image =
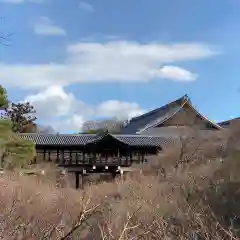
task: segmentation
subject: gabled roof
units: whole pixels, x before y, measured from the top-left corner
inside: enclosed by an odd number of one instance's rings
[[[77,145],[83,146],[96,142],[100,141],[106,137],[106,136],[110,136],[123,143],[130,146],[143,147],[161,147],[161,144],[166,141],[165,140],[164,138],[157,136],[134,135],[113,135],[108,133],[100,135],[98,134],[79,134],[75,135],[71,134],[19,134],[19,136],[25,139],[33,141],[36,145],[49,146],[79,146]]]
[[[184,95],[184,96],[159,108],[153,110],[140,116],[133,118],[129,123],[123,130],[122,133],[125,134],[136,134],[141,133],[151,128],[153,128],[162,124],[166,121],[172,117],[183,108],[185,104],[187,104],[203,119],[209,122],[215,127],[218,129],[221,129],[221,126],[211,121],[205,117],[194,108],[191,102],[191,101],[187,95]]]

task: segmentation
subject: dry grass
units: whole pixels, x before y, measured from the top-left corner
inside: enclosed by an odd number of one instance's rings
[[[143,166],[143,174],[139,173],[125,179],[112,182],[105,182],[95,185],[87,186],[84,191],[77,191],[71,188],[66,184],[64,188],[56,187],[56,179],[52,177],[55,170],[54,166],[49,166],[45,169],[46,173],[44,176],[22,176],[13,173],[0,176],[0,232],[2,239],[99,239],[103,240],[154,239],[159,240],[190,239],[207,239],[211,240],[224,239],[239,239],[238,233],[240,210],[238,204],[240,197],[238,153],[237,147],[233,147],[239,135],[235,132],[234,139],[226,151],[219,153],[216,141],[210,146],[211,140],[203,147],[197,149],[189,148],[184,154],[189,161],[180,163],[176,169],[174,165],[180,154],[178,150],[166,152],[156,157],[149,158],[148,163]],[[224,140],[226,145],[229,145],[229,141]],[[224,155],[224,162],[219,161]]]

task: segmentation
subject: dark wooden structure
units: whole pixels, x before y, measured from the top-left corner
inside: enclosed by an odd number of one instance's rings
[[[100,135],[90,134],[69,135],[65,134],[51,135],[53,134],[21,134],[20,136],[26,139],[31,140],[36,144],[37,160],[40,156],[43,161],[48,161],[55,162],[58,166],[66,168],[70,172],[74,172],[76,176],[76,188],[79,188],[80,183],[79,180],[79,175],[84,176],[85,174],[96,173],[103,173],[105,172],[112,173],[113,177],[120,173],[121,167],[129,167],[133,162],[138,163],[144,162],[146,156],[156,154],[161,148],[161,144],[162,138],[154,136],[132,135],[114,135],[107,133],[106,133]]]

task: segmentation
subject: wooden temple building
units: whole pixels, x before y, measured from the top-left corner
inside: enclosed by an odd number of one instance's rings
[[[79,174],[85,174],[93,172],[110,172],[114,175],[118,173],[122,167],[129,167],[133,162],[142,163],[148,155],[154,155],[161,151],[166,144],[173,144],[179,135],[183,133],[182,129],[187,130],[194,126],[198,126],[200,130],[209,131],[214,131],[222,129],[223,127],[211,121],[196,110],[193,106],[189,97],[186,95],[161,107],[134,118],[123,128],[121,133],[116,135],[106,132],[102,134],[21,134],[20,136],[25,139],[31,140],[36,144],[37,157],[42,156],[44,161],[52,161],[61,166],[66,168],[70,171],[75,172],[76,176],[76,187],[79,187]]]

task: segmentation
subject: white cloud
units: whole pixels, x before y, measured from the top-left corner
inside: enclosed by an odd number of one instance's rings
[[[93,11],[94,13],[94,9],[92,5],[87,2],[83,1],[80,1],[79,4],[79,8],[86,12],[92,13]]]
[[[179,67],[174,64],[176,62],[192,61],[211,57],[218,53],[213,48],[205,44],[158,44],[156,43],[142,44],[136,42],[120,41],[109,41],[111,42],[99,43],[92,42],[86,43],[81,43],[69,45],[66,50],[66,60],[62,63],[36,64],[8,64],[0,63],[0,77],[1,81],[6,87],[13,86],[21,88],[42,88],[56,85],[67,86],[75,83],[92,82],[147,82],[153,79],[163,78],[178,81],[187,82],[196,78],[195,74]]]
[[[66,36],[66,34],[67,34],[65,29],[61,27],[54,24],[50,19],[46,17],[42,17],[38,23],[34,26],[34,31],[37,35],[54,36]]]
[[[125,120],[135,116],[143,114],[145,111],[139,107],[140,106],[136,103],[129,102],[123,101],[113,100],[109,100],[99,104],[96,108],[96,115],[98,115],[111,118],[114,117],[119,118],[117,119]]]
[[[165,66],[160,69],[159,70],[156,74],[159,74],[160,77],[166,78],[174,80],[179,81],[182,79],[184,79],[186,81],[192,81],[196,80],[197,76],[197,75],[190,72],[184,69],[180,68],[176,66]]]
[[[137,103],[113,100],[109,100],[101,103],[95,106],[92,106],[77,99],[75,97],[72,93],[68,93],[60,86],[53,86],[43,90],[34,95],[30,95],[25,98],[24,101],[30,101],[35,108],[37,113],[38,118],[43,120],[46,119],[51,119],[55,122],[51,125],[57,130],[61,130],[80,131],[82,126],[84,122],[92,118],[97,117],[110,118],[115,118],[123,120],[139,115],[145,112]],[[62,118],[65,120],[58,120]]]

